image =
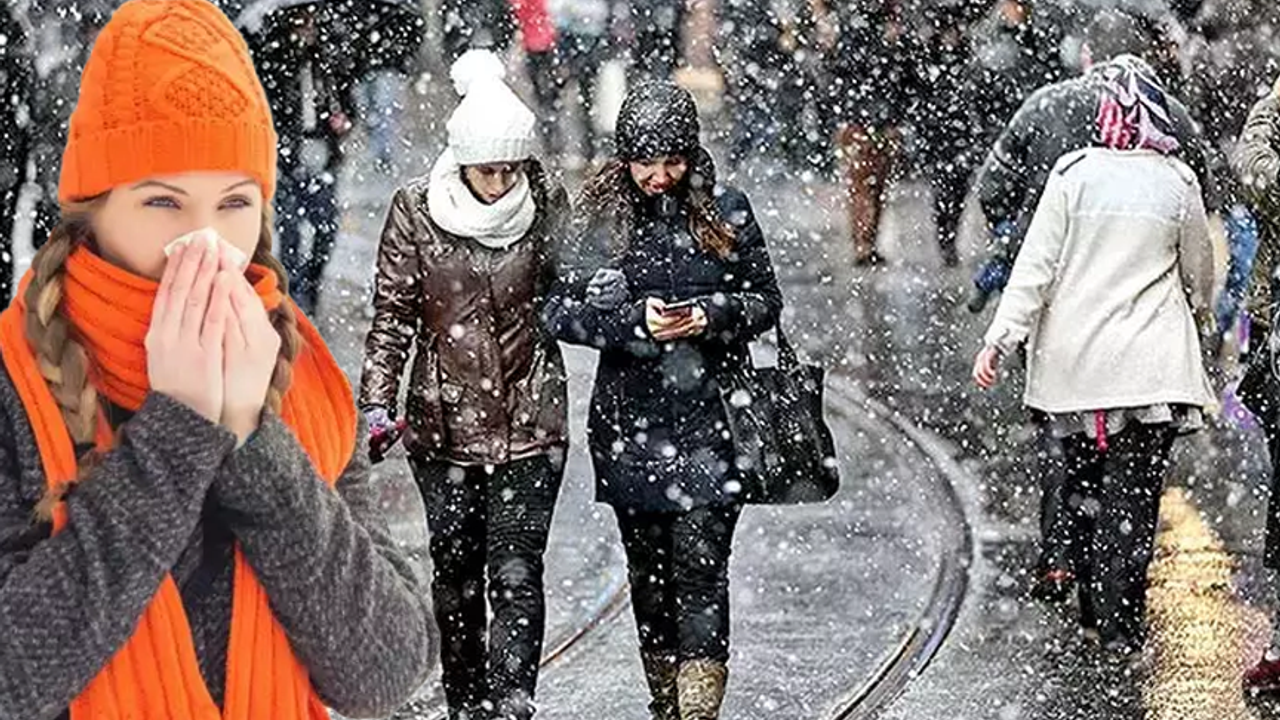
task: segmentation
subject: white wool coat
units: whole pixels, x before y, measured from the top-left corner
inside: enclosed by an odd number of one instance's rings
[[[1201,356],[1201,336],[1212,332],[1213,253],[1201,190],[1193,172],[1179,160],[1151,151],[1123,151],[1093,147],[1063,156],[1053,170],[985,340],[1008,355],[1023,341],[1029,342],[1025,404],[1045,412],[1060,413],[1141,407],[1167,403],[1206,407],[1215,402]]]

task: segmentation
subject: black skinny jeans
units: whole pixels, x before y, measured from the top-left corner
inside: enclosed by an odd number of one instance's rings
[[[1079,584],[1082,620],[1086,626],[1095,624],[1104,644],[1138,649],[1145,639],[1144,618],[1147,568],[1152,558],[1160,497],[1169,466],[1169,457],[1175,434],[1169,424],[1149,425],[1130,423],[1123,431],[1109,438],[1109,450],[1100,452],[1096,442],[1080,432],[1062,440],[1065,469],[1064,495],[1072,526],[1068,545]]]
[[[616,510],[628,561],[633,606],[642,654],[666,656],[680,662],[697,659],[728,662],[730,622],[728,567],[734,531],[741,513],[740,507],[709,507],[694,508],[686,513],[634,513],[621,509]]]
[[[545,602],[543,588],[544,552],[564,470],[545,455],[495,466],[490,473],[484,468],[415,460],[412,466],[426,506],[434,573],[432,585],[435,617],[441,630],[443,681],[451,719],[479,716],[482,703],[490,701],[499,718],[523,720],[531,718],[545,625]]]
[[[1041,492],[1040,515],[1041,546],[1036,572],[1042,575],[1052,570],[1071,570],[1070,548],[1075,521],[1067,507],[1065,492],[1066,484],[1066,469],[1063,453],[1063,441],[1053,435],[1049,417],[1042,412],[1033,410],[1031,420],[1034,427],[1035,449],[1037,461],[1034,467],[1039,475]]]

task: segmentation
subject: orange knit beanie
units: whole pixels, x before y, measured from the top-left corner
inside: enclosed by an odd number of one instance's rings
[[[245,41],[224,13],[206,0],[130,0],[119,7],[98,36],[82,76],[78,103],[72,116],[61,169],[59,199],[64,202],[97,196],[116,187],[152,176],[201,171],[240,171],[258,180],[267,199],[273,195],[276,177],[276,136],[266,96],[255,70]]]

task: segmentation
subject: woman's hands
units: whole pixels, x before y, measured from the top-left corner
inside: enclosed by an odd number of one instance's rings
[[[988,345],[976,355],[973,371],[973,379],[982,389],[989,389],[995,386],[998,381],[999,365],[1003,354],[997,347]]]
[[[233,322],[231,296],[236,277],[222,269],[221,250],[202,245],[181,247],[168,259],[153,308],[151,323],[145,339],[149,382],[152,390],[165,394],[182,403],[212,422],[218,422],[222,416],[224,403],[224,335],[229,324]]]
[[[224,397],[220,423],[236,435],[241,446],[257,430],[280,353],[281,339],[257,293],[241,272],[231,284],[230,301],[232,312],[224,334]]]
[[[225,250],[200,244],[178,248],[169,259],[160,284],[146,341],[149,380],[152,390],[171,396],[212,422],[219,423],[235,434],[242,445],[257,428],[278,358],[281,342],[260,299],[239,267]]]
[[[664,342],[698,335],[705,332],[708,322],[705,310],[699,304],[678,312],[668,311],[663,300],[649,297],[646,301],[646,323],[649,331],[656,341]]]

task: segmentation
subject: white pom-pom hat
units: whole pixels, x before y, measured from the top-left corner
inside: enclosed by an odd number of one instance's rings
[[[450,70],[450,78],[462,99],[447,123],[448,144],[456,161],[463,166],[522,161],[534,156],[537,144],[535,115],[504,82],[505,70],[500,58],[489,50],[469,50],[456,61]]]

